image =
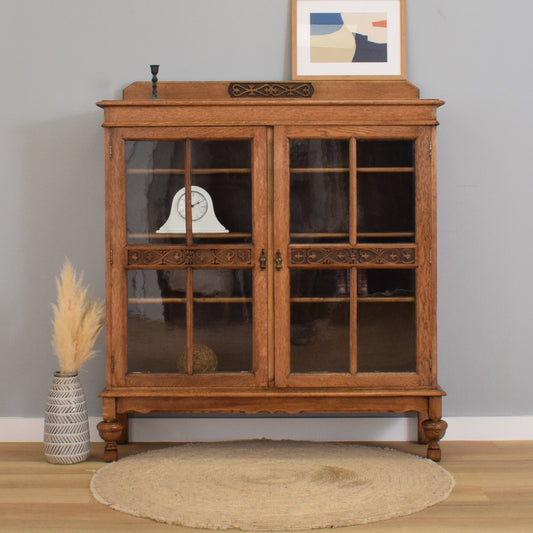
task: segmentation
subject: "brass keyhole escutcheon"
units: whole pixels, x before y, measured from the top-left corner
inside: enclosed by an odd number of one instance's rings
[[[267,259],[264,248],[261,250],[261,254],[259,258],[259,263],[261,271],[266,269],[267,262]]]
[[[277,270],[281,270],[282,268],[282,262],[283,262],[280,250],[277,250],[275,258],[275,266]]]

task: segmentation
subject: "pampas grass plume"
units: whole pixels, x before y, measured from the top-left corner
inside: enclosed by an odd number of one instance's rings
[[[59,279],[56,278],[57,296],[57,304],[52,304],[53,312],[53,333],[52,344],[58,359],[61,373],[77,373],[84,363],[96,353],[93,349],[95,343],[104,323],[104,305],[102,301],[90,300],[87,287],[83,287],[83,273],[77,275],[70,261],[66,258]]]

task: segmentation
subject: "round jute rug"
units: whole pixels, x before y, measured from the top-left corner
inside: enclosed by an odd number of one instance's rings
[[[366,523],[414,513],[445,499],[453,489],[454,481],[450,474],[432,461],[391,449],[342,443],[323,443],[288,441],[253,440],[215,443],[188,444],[131,456],[103,467],[92,477],[91,488],[96,499],[119,511],[161,522],[198,528],[256,530],[294,530],[337,527]]]

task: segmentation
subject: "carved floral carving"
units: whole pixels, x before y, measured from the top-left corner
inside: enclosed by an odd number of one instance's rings
[[[293,248],[290,252],[291,263],[294,265],[331,264],[348,264],[352,265],[359,264],[415,264],[415,252],[414,248],[376,248],[372,247],[364,248],[314,248]]]
[[[289,82],[283,83],[240,83],[234,82],[229,84],[228,91],[230,96],[234,98],[246,97],[247,98],[309,98],[313,96],[314,89],[311,83],[307,83],[297,82],[293,83]]]
[[[197,267],[213,265],[226,266],[240,266],[244,267],[252,265],[252,251],[248,248],[230,248],[208,249],[177,248],[141,249],[134,248],[128,250],[127,259],[128,266],[148,267],[155,266],[188,266]]]

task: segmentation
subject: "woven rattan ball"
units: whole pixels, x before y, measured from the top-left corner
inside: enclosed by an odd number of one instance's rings
[[[202,344],[194,344],[193,349],[193,373],[202,373],[213,372],[216,370],[218,362],[217,356],[213,350],[207,346]],[[183,373],[187,373],[187,367],[186,350],[178,356],[177,367],[179,372]]]

